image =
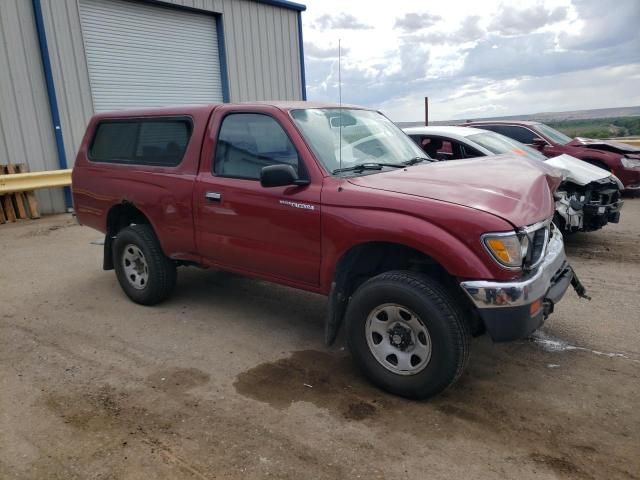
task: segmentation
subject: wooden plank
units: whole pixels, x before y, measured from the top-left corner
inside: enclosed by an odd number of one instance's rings
[[[0,202],[0,224],[6,223],[7,220],[5,216],[4,211],[2,204],[2,202]]]
[[[28,191],[24,193],[29,209],[30,218],[35,219],[40,218],[39,208],[38,204],[37,199],[33,191]],[[17,173],[27,173],[29,170],[28,166],[24,164],[16,164],[15,167]]]
[[[16,216],[12,200],[11,195],[8,194],[0,196],[0,202],[4,211],[4,216],[6,219],[6,221],[15,222],[16,220]],[[5,165],[0,165],[0,175],[5,175]]]
[[[11,222],[15,222],[16,220],[16,216],[12,200],[10,195],[6,195],[2,196],[2,202],[7,220]]]
[[[40,218],[39,208],[36,196],[33,191],[28,191],[24,192],[20,192],[10,193],[0,196],[0,223],[5,223],[8,221],[14,222],[18,219],[24,219],[31,218],[35,219]],[[27,164],[9,164],[7,165],[0,165],[0,175],[25,173],[29,171]]]
[[[25,208],[25,198],[22,192],[17,192],[8,196],[12,197],[12,200],[16,214],[19,219],[27,219],[28,217],[27,212]],[[9,164],[4,166],[4,173],[9,174],[13,174],[18,173],[15,168],[13,164]]]

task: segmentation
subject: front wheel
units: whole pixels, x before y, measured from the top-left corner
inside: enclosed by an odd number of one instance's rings
[[[449,293],[438,283],[427,276],[405,271],[386,272],[365,282],[355,293],[349,303],[346,314],[347,340],[355,362],[370,380],[384,390],[406,397],[422,399],[430,397],[442,391],[457,380],[461,374],[468,358],[471,333],[468,324]]]
[[[155,233],[150,225],[141,224],[127,227],[120,231],[115,238],[113,248],[113,263],[120,286],[131,300],[142,305],[154,305],[166,299],[173,291],[176,281],[176,265],[168,258],[163,253]]]

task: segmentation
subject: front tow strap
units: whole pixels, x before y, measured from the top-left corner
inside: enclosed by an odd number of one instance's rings
[[[586,294],[586,289],[582,283],[581,283],[576,274],[573,270],[573,275],[571,280],[571,284],[574,289],[576,293],[579,297],[584,298],[588,300],[592,300],[590,296]]]

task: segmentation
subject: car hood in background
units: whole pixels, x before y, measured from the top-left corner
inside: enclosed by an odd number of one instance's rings
[[[613,142],[609,140],[601,140],[592,138],[576,137],[568,145],[582,146],[583,145],[597,148],[598,145],[608,146],[609,147],[620,151],[620,153],[640,153],[640,148],[630,145],[626,143],[618,142]]]
[[[578,185],[584,186],[592,182],[611,177],[618,185],[619,189],[624,189],[624,187],[618,178],[608,171],[566,154],[564,154],[550,159],[545,162],[545,163],[554,167],[561,171],[563,175],[563,181],[569,181]]]
[[[526,226],[551,217],[554,211],[553,193],[562,181],[560,172],[542,162],[515,155],[506,154],[478,159],[428,163],[381,173],[349,178],[352,184],[362,187],[424,197],[461,205],[488,212],[500,217],[517,227]]]
[[[635,157],[640,155],[640,148],[620,142],[611,141],[596,139],[592,139],[580,137],[576,137],[567,145],[579,147],[584,147],[596,149],[600,148],[603,150],[623,154],[631,154]]]

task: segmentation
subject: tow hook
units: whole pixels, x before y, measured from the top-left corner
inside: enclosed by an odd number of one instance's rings
[[[574,271],[572,277],[571,284],[574,289],[576,293],[579,297],[584,298],[588,300],[592,300],[590,296],[586,294],[586,289],[580,281]]]

